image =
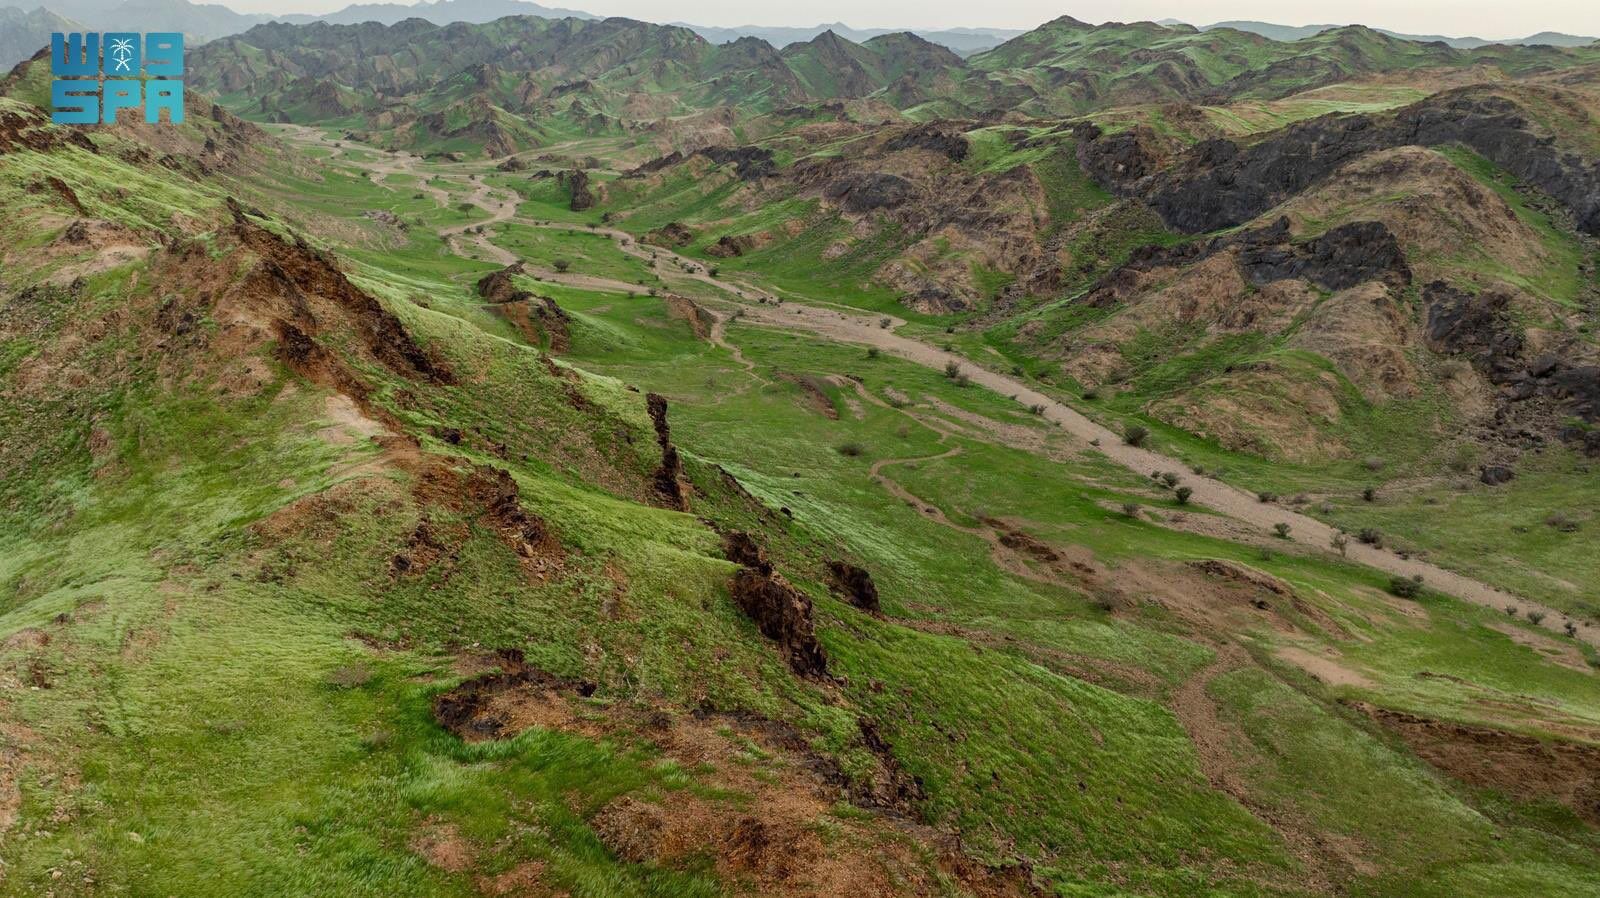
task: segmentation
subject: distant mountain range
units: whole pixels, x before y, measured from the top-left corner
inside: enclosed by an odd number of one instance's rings
[[[265,22],[304,24],[319,21],[342,25],[370,22],[392,25],[415,17],[440,26],[456,22],[480,24],[513,15],[590,20],[603,18],[581,10],[545,6],[525,0],[437,0],[409,5],[401,3],[357,3],[325,15],[272,15],[239,13],[226,6],[177,0],[49,0],[49,5],[28,11],[15,7],[0,7],[0,67],[9,67],[48,43],[50,33],[57,30],[130,28],[183,31],[195,45],[242,32]],[[828,32],[856,44],[891,33],[908,33],[947,48],[962,57],[989,50],[1027,33],[1023,30],[990,28],[925,29],[857,29],[838,23],[799,27],[746,25],[729,27],[676,23],[716,45],[753,37],[779,48],[810,41]],[[1595,42],[1596,38],[1547,31],[1514,40],[1490,41],[1474,37],[1453,38],[1434,35],[1415,35],[1372,29],[1389,37],[1420,42],[1440,41],[1456,49],[1474,49],[1492,44],[1579,47]],[[1199,27],[1202,32],[1226,28],[1259,35],[1278,41],[1297,41],[1343,26],[1327,25],[1288,26],[1255,21],[1227,21]],[[1194,28],[1172,18],[1155,24]]]
[[[1476,37],[1456,37],[1410,34],[1375,28],[1378,32],[1398,39],[1422,42],[1441,42],[1458,49],[1474,49],[1494,44],[1509,45],[1545,45],[1563,47],[1585,46],[1600,39],[1592,36],[1582,36],[1546,31],[1520,38],[1510,39],[1488,40]],[[1329,30],[1345,26],[1333,24],[1289,26],[1257,21],[1240,20],[1220,22],[1199,27],[1202,31],[1226,28],[1258,34],[1279,41],[1296,41]],[[1165,19],[1160,24],[1183,24],[1179,20]]]
[[[677,22],[673,24],[688,28],[712,43],[726,43],[745,37],[754,37],[780,48],[795,43],[809,41],[828,31],[856,43],[862,43],[872,38],[892,33],[907,32],[950,49],[963,56],[994,47],[1026,32],[1020,29],[969,28],[935,30],[878,28],[874,29],[856,29],[842,23],[820,24],[808,27],[763,26],[751,25],[732,27],[707,26]]]

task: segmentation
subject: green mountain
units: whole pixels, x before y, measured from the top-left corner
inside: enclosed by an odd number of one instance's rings
[[[194,49],[183,125],[52,126],[43,58],[0,78],[0,649],[0,897],[121,895],[1034,898],[1038,896],[1544,896],[1600,894],[1600,514],[1600,66],[1587,49],[1428,47],[1353,27],[1286,44],[1238,31],[1054,22],[968,61],[913,35],[712,44],[690,30],[629,21],[513,17],[480,24],[268,25]]]

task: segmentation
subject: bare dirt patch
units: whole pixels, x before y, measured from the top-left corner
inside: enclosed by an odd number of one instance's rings
[[[1432,719],[1358,702],[1353,705],[1405,741],[1416,754],[1442,772],[1469,785],[1494,790],[1524,801],[1549,800],[1564,804],[1589,823],[1600,826],[1600,745],[1540,738],[1488,728]]]

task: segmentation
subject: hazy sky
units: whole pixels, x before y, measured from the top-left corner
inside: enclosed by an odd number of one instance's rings
[[[1444,0],[1347,0],[1335,3],[1294,0],[1178,0],[1090,0],[1063,7],[1048,0],[993,0],[977,4],[960,0],[811,0],[802,4],[761,4],[738,0],[536,0],[548,6],[564,6],[603,15],[620,15],[655,22],[683,21],[712,25],[806,25],[838,21],[857,27],[932,27],[977,26],[1028,28],[1065,13],[1088,22],[1154,20],[1171,17],[1198,24],[1237,19],[1253,19],[1291,25],[1355,22],[1404,32],[1492,38],[1519,37],[1544,30],[1600,36],[1600,3],[1595,0],[1529,0],[1492,2]],[[212,0],[249,12],[328,12],[354,0]]]

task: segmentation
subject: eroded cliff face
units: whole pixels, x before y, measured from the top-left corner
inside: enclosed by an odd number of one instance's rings
[[[1561,101],[1560,91],[1524,85],[1504,93],[1484,85],[1444,92],[1387,115],[1331,115],[1295,124],[1253,144],[1222,138],[1204,141],[1162,165],[1169,151],[1147,127],[1090,140],[1079,154],[1085,169],[1111,190],[1145,199],[1171,228],[1190,234],[1244,224],[1321,181],[1343,165],[1368,154],[1404,146],[1466,146],[1567,206],[1578,229],[1600,235],[1600,161],[1583,156],[1530,114],[1524,103]]]

